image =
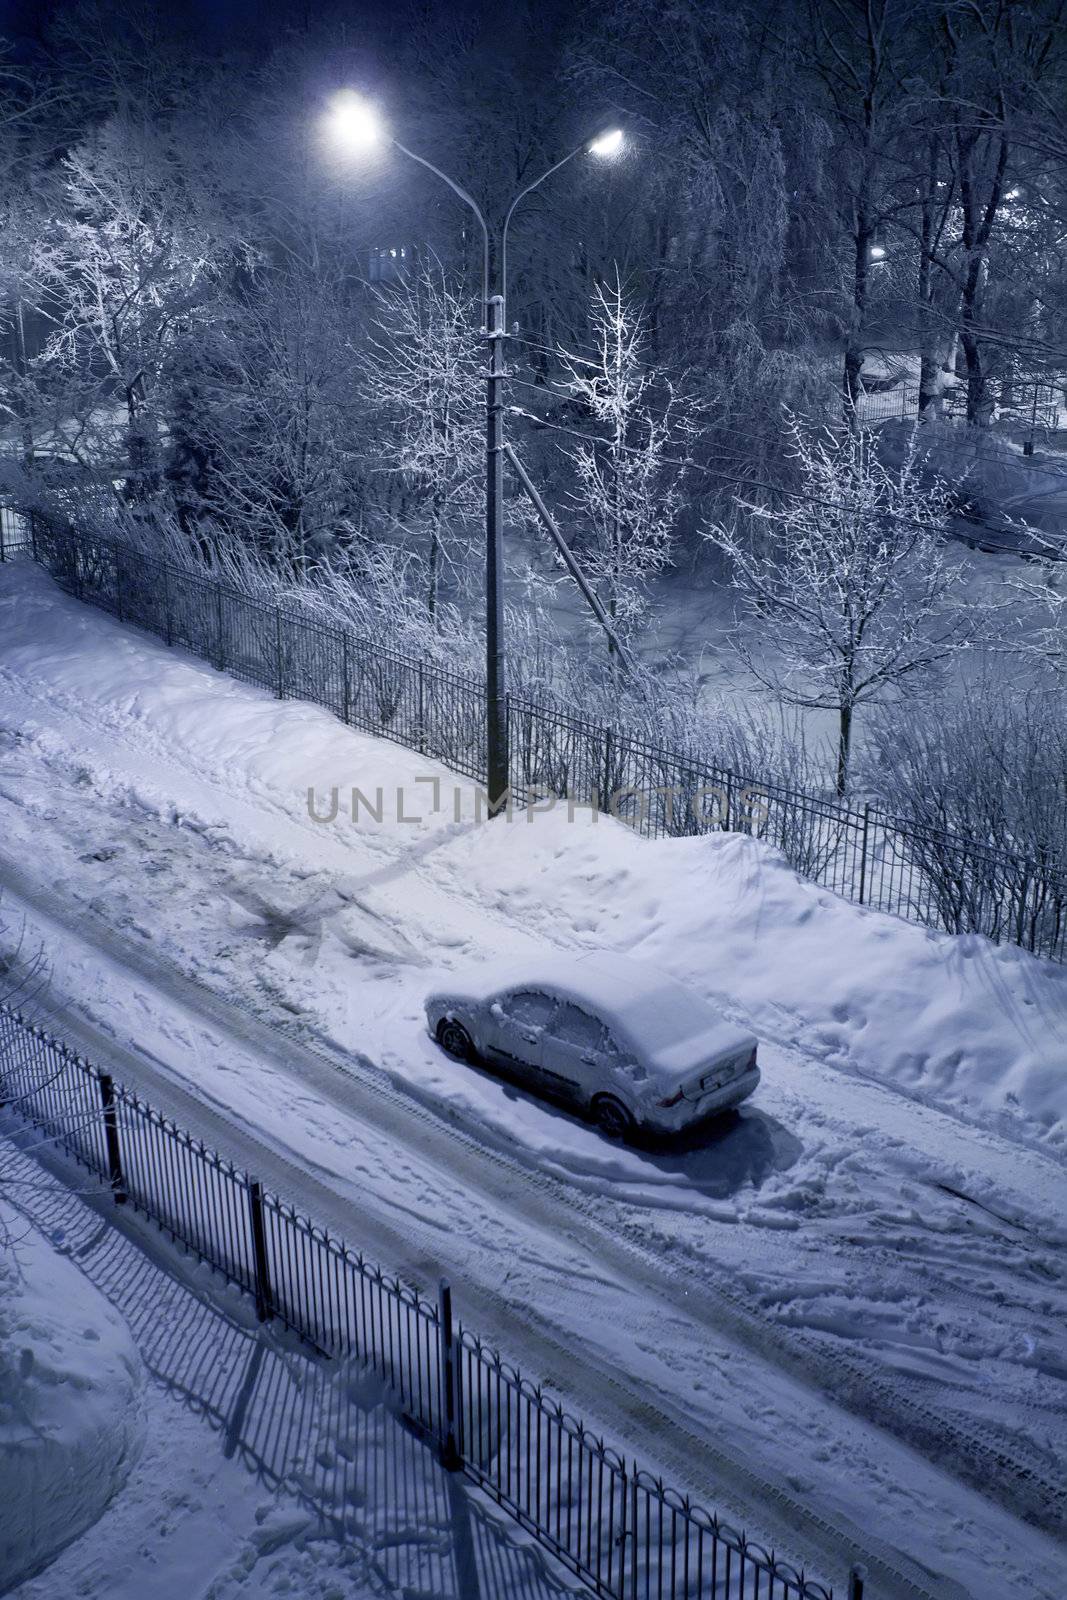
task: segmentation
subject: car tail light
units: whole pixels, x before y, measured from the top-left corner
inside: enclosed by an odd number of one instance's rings
[[[684,1094],[684,1090],[680,1088],[676,1093],[668,1098],[662,1099],[657,1103],[661,1108],[668,1108],[677,1105],[683,1098]]]

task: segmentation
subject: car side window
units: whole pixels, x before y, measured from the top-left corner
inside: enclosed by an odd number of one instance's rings
[[[576,1006],[568,1003],[561,1003],[550,1027],[551,1034],[562,1041],[593,1052],[600,1049],[605,1030],[601,1022]]]
[[[501,1007],[508,1019],[526,1027],[544,1027],[549,1023],[557,1004],[550,996],[532,991],[521,991],[504,997],[501,1001]]]

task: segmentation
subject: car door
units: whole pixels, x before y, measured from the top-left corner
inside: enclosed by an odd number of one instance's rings
[[[492,1053],[506,1065],[534,1084],[538,1081],[542,1065],[544,1032],[556,1008],[556,1001],[546,994],[531,990],[521,990],[498,996],[489,1007],[488,1043]]]
[[[561,1000],[544,1032],[541,1074],[549,1093],[578,1105],[586,1105],[594,1093],[606,1086],[602,1050],[606,1032],[601,1020],[575,1004]]]

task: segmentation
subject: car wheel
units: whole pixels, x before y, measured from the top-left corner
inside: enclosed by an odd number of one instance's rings
[[[598,1096],[592,1103],[592,1114],[595,1125],[608,1137],[614,1139],[624,1139],[632,1134],[634,1127],[634,1119],[626,1108],[616,1099],[610,1096]]]
[[[467,1031],[457,1022],[445,1018],[437,1027],[437,1040],[448,1055],[459,1061],[469,1061],[473,1059],[474,1053],[473,1043]]]

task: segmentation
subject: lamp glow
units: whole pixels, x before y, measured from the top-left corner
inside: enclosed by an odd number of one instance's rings
[[[588,147],[589,153],[604,158],[610,158],[619,152],[624,142],[624,136],[621,129],[611,129],[598,136]]]
[[[350,151],[363,151],[372,147],[382,139],[382,125],[373,107],[354,92],[345,90],[334,96],[324,119],[325,128],[330,138],[339,148]]]

